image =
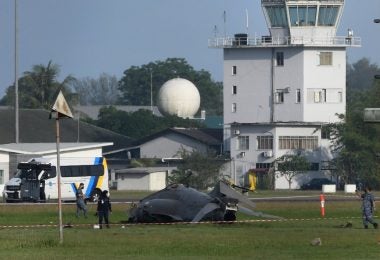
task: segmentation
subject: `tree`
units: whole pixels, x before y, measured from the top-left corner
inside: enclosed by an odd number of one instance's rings
[[[208,114],[221,115],[223,110],[222,105],[222,83],[212,81],[210,73],[204,70],[196,71],[193,67],[189,65],[185,59],[179,58],[169,58],[164,61],[158,61],[149,63],[140,67],[136,66],[131,67],[125,71],[123,76],[119,83],[119,89],[121,93],[120,103],[127,105],[150,105],[151,99],[151,93],[153,96],[153,100],[156,100],[157,95],[160,88],[165,82],[173,78],[179,77],[187,79],[194,83],[197,87],[200,93],[201,99],[201,108],[206,109]],[[151,92],[151,79],[152,80],[152,94]]]
[[[103,72],[97,79],[89,78],[89,77],[78,80],[74,80],[71,85],[74,91],[79,94],[80,102],[81,105],[116,105],[119,98],[118,80],[115,76],[111,76]]]
[[[294,177],[306,171],[310,168],[310,164],[309,163],[305,157],[298,155],[286,154],[276,159],[278,175],[285,178],[288,182],[289,186],[289,190],[291,189],[291,185],[293,181]]]
[[[71,93],[70,92],[68,85],[74,78],[70,76],[66,77],[62,82],[58,82],[57,79],[59,75],[59,66],[49,61],[46,67],[42,64],[33,66],[31,71],[26,71],[23,76],[19,80],[19,104],[21,108],[41,108],[50,109],[54,102],[57,94],[60,89],[65,94]],[[13,84],[6,91],[6,95],[1,99],[0,104],[10,106],[14,105],[15,88]]]
[[[202,123],[195,120],[187,119],[183,119],[176,116],[159,117],[155,115],[149,110],[140,110],[131,113],[118,110],[112,106],[100,108],[98,120],[89,120],[89,123],[97,124],[96,125],[130,137],[137,139],[145,137],[171,127],[189,127],[198,128],[203,127]]]
[[[182,183],[197,189],[205,190],[209,187],[214,185],[219,180],[220,176],[220,170],[224,162],[224,161],[217,157],[215,152],[209,151],[206,153],[202,153],[198,151],[194,151],[190,152],[182,148],[178,153],[179,156],[183,161],[172,174],[169,178],[169,183]]]
[[[369,107],[380,107],[380,103],[379,99],[380,93],[380,84],[376,82],[370,90],[363,91],[362,95],[354,95],[348,105],[346,115],[340,115],[342,122],[329,125],[332,138],[332,149],[337,155],[332,162],[335,169],[335,173],[340,179],[346,183],[365,182],[375,184],[380,181],[380,164],[379,160],[380,144],[379,138],[380,132],[380,124],[365,123],[363,117],[364,108]]]
[[[374,75],[380,74],[380,69],[377,64],[371,64],[369,58],[363,58],[352,64],[348,64],[347,69],[347,90],[351,93],[356,93],[360,91],[368,90],[372,88],[374,80]]]
[[[346,183],[354,183],[358,181],[375,184],[380,182],[380,165],[379,161],[380,143],[379,137],[380,133],[380,124],[364,123],[363,112],[365,108],[376,107],[380,108],[380,80],[374,80],[374,75],[380,72],[379,67],[375,64],[370,64],[368,59],[363,59],[350,66],[347,75],[347,110],[345,115],[339,115],[342,122],[328,125],[329,130],[331,134],[332,148],[336,155],[332,163],[335,173],[340,180]]]

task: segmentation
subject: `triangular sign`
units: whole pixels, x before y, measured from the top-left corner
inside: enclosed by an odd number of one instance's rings
[[[54,104],[52,108],[53,111],[58,112],[58,116],[61,117],[66,117],[73,118],[73,116],[69,106],[68,105],[68,104],[62,93],[62,91],[60,91]]]

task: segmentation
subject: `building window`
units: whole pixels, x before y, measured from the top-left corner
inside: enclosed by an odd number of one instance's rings
[[[249,150],[249,136],[238,136],[237,143],[237,150]]]
[[[321,5],[319,9],[318,25],[321,26],[335,26],[337,18],[339,11],[339,6],[329,5]]]
[[[272,29],[274,27],[288,27],[287,22],[287,16],[286,11],[284,6],[278,6],[272,5],[274,6],[268,6],[266,7],[266,11],[270,20],[271,25]]]
[[[315,93],[314,91],[314,103],[320,103],[321,101],[320,102],[321,98],[321,93],[320,95],[321,92],[320,91],[316,91]]]
[[[284,53],[282,52],[277,52],[276,55],[276,62],[277,66],[284,66]]]
[[[331,131],[329,127],[325,126],[323,126],[321,130],[321,139],[330,139],[330,135]]]
[[[236,75],[237,73],[237,66],[232,66],[232,75]]]
[[[4,184],[4,170],[1,170],[0,168],[0,184]]]
[[[309,103],[340,103],[344,102],[344,97],[342,89],[322,89],[315,88],[311,89],[307,89],[307,98],[306,102]]]
[[[317,148],[318,146],[318,137],[316,136],[280,136],[279,139],[279,149],[306,149],[313,150]]]
[[[319,91],[315,91],[314,94],[314,103],[326,103],[326,92],[327,94],[326,89],[323,89]]]
[[[257,136],[257,149],[260,150],[273,149],[273,136]]]
[[[298,89],[296,91],[296,103],[301,103],[301,91],[302,90]]]
[[[322,89],[321,94],[321,102],[325,103],[327,99],[326,96],[326,92],[327,94],[326,89]]]
[[[340,90],[338,93],[338,102],[341,103],[343,102],[343,94]]]
[[[331,52],[320,52],[319,59],[320,57],[320,61],[319,65],[332,65],[333,63],[333,53]]]
[[[309,168],[310,171],[319,171],[319,163],[310,163]]]
[[[292,26],[315,26],[316,22],[317,6],[313,5],[313,6],[298,5],[296,6],[290,6],[289,9],[290,21]]]
[[[280,103],[284,103],[284,94],[283,90],[276,90],[275,95],[275,103],[280,104]]]
[[[274,165],[271,163],[256,163],[256,169],[268,169],[272,167]]]
[[[236,113],[237,111],[237,104],[236,103],[232,103],[232,113]]]
[[[235,95],[237,94],[237,87],[235,84],[232,88],[232,94]]]

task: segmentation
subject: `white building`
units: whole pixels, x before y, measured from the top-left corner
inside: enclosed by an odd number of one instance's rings
[[[338,121],[336,114],[344,114],[346,105],[346,47],[359,47],[361,43],[360,38],[353,36],[352,30],[348,30],[347,36],[335,36],[344,7],[344,0],[261,0],[270,35],[258,38],[243,34],[237,34],[233,37],[216,38],[209,41],[209,47],[223,48],[224,60],[224,133],[225,149],[230,152],[234,165],[233,178],[240,183],[248,169],[269,168],[274,159],[288,153],[300,153],[306,156],[312,165],[313,171],[295,180],[293,184],[294,189],[308,179],[326,174],[321,164],[332,159],[328,139],[324,139],[321,129],[324,124]],[[275,179],[275,189],[289,188],[286,179]]]

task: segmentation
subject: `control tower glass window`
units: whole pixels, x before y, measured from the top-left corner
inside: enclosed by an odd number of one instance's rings
[[[267,14],[270,20],[271,25],[272,29],[274,27],[288,27],[287,22],[287,18],[284,6],[267,6],[266,9]]]
[[[315,6],[289,6],[289,11],[291,26],[315,26],[316,22],[317,7]]]
[[[318,25],[323,26],[335,26],[337,18],[339,11],[339,6],[325,5],[327,6],[320,6],[319,10]]]

